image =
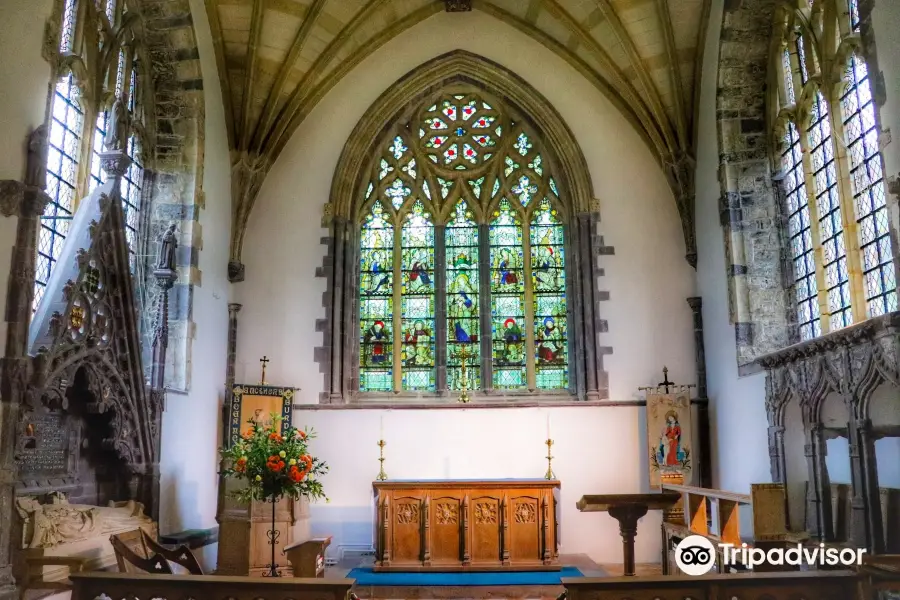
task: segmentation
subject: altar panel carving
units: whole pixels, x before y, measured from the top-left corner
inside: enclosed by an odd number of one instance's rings
[[[541,524],[539,500],[537,497],[525,496],[511,498],[510,510],[511,517],[509,529],[510,541],[510,560],[541,560]]]
[[[461,497],[441,496],[432,501],[431,534],[431,559],[434,564],[451,563],[458,563],[461,559],[460,550],[461,528]]]
[[[471,560],[473,565],[486,564],[499,564],[501,559],[501,503],[499,497],[483,496],[474,496],[472,500],[474,520],[471,530]]]
[[[376,521],[376,571],[407,570],[433,570],[442,571],[559,570],[556,527],[557,495],[560,485],[557,480],[482,480],[380,481],[373,483],[378,517]]]
[[[392,507],[393,512],[392,525],[392,559],[395,564],[413,564],[420,563],[423,558],[422,519],[422,497],[410,496],[396,497]]]

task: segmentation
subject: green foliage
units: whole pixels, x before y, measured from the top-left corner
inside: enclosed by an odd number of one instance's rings
[[[285,496],[297,499],[303,497],[313,500],[325,497],[323,487],[318,478],[329,470],[325,462],[308,454],[308,441],[316,436],[312,429],[304,432],[292,427],[281,433],[281,415],[271,414],[272,426],[264,427],[251,420],[250,426],[238,442],[229,448],[219,450],[224,467],[222,472],[224,476],[247,481],[247,487],[233,493],[234,497],[243,502],[276,498]]]

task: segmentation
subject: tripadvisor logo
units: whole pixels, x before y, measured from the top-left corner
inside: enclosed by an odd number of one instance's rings
[[[718,544],[718,548],[721,552],[723,566],[741,565],[749,569],[762,565],[781,566],[785,565],[796,566],[857,566],[862,564],[862,559],[865,549],[842,548],[826,548],[823,543],[816,547],[810,547],[799,544],[785,548],[772,548],[766,551],[760,548],[753,548],[743,543],[739,548],[733,544]],[[687,575],[697,576],[709,573],[714,566],[717,558],[717,548],[704,536],[692,535],[685,538],[678,543],[675,550],[675,561],[680,570]]]

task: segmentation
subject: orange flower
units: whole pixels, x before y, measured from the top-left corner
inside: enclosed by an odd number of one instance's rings
[[[307,438],[307,433],[304,431],[298,430],[297,432],[297,436],[304,440]]]
[[[250,439],[253,435],[254,431],[252,427],[251,427],[243,434],[243,438],[246,439]]]
[[[306,474],[306,471],[299,470],[296,466],[292,466],[288,474],[289,479],[296,483],[298,483],[302,481]]]
[[[237,461],[234,468],[235,472],[246,472],[247,457],[240,457]]]
[[[268,458],[266,467],[270,470],[274,472],[280,472],[284,468],[285,464],[278,455],[273,455]]]
[[[281,443],[283,440],[282,436],[278,433],[274,432],[269,434],[269,439]]]

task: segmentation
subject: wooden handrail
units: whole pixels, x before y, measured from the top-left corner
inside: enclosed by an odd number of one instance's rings
[[[73,584],[72,600],[92,600],[104,594],[111,598],[231,598],[235,600],[281,600],[285,598],[296,600],[348,600],[354,579],[290,578],[261,578],[240,576],[190,575],[158,575],[100,572],[74,573],[70,576]]]
[[[671,484],[663,484],[661,489],[683,493],[736,502],[740,504],[751,504],[752,500],[750,495],[709,488]]]

